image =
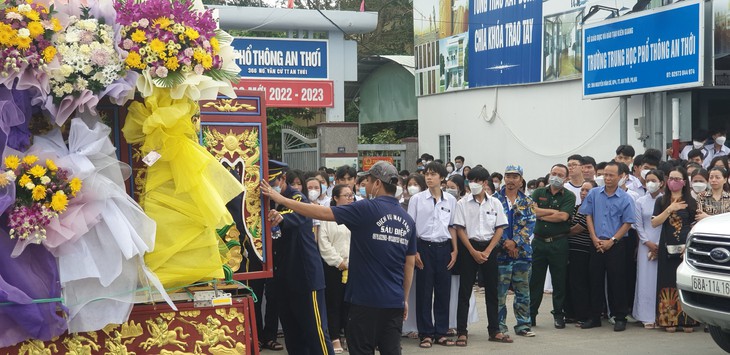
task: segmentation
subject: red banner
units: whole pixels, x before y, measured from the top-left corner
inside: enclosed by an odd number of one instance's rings
[[[264,91],[266,100],[267,107],[300,107],[304,108],[327,107],[334,107],[333,81],[321,80],[271,80],[249,79],[240,79],[237,85],[234,86],[236,91],[243,90]]]
[[[362,161],[362,167],[363,171],[368,171],[376,162],[381,161],[385,161],[393,165],[394,161],[393,157],[389,156],[363,156]]]

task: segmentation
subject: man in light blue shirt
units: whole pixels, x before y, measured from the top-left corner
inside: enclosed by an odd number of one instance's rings
[[[420,346],[424,348],[430,348],[434,342],[441,345],[454,345],[454,341],[447,337],[449,322],[449,309],[451,282],[451,270],[456,261],[458,251],[456,231],[453,226],[453,215],[456,205],[456,198],[449,194],[443,193],[440,187],[441,181],[448,175],[444,165],[435,162],[431,162],[425,166],[425,176],[428,189],[412,196],[409,201],[408,212],[415,222],[417,239],[416,270],[416,317],[419,336],[421,340]]]
[[[626,293],[625,269],[626,257],[626,242],[622,240],[635,221],[634,202],[630,195],[618,186],[619,180],[627,175],[620,172],[618,163],[612,161],[607,164],[604,172],[605,186],[592,189],[586,197],[580,208],[580,213],[585,214],[589,233],[594,247],[591,252],[589,271],[591,280],[590,289],[591,318],[583,324],[580,328],[587,329],[601,326],[600,316],[603,309],[605,297],[604,282],[607,278],[608,293],[612,295],[613,302],[610,306],[616,321],[613,331],[623,331],[626,327],[626,317],[628,310],[628,301]]]

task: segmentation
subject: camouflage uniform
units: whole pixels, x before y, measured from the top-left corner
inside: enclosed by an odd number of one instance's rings
[[[536,220],[533,201],[530,197],[525,195],[522,191],[518,191],[518,196],[510,210],[506,196],[506,192],[504,187],[500,193],[493,195],[501,201],[508,218],[509,224],[505,229],[499,247],[508,239],[515,242],[519,250],[517,258],[510,257],[502,247],[498,256],[499,282],[498,296],[499,302],[499,315],[500,331],[504,333],[508,331],[506,324],[507,309],[506,304],[506,297],[511,284],[515,294],[513,306],[517,323],[515,327],[515,333],[524,330],[530,330],[531,326],[530,307],[530,291],[529,287],[532,258],[532,248],[530,244],[530,236],[532,235]]]

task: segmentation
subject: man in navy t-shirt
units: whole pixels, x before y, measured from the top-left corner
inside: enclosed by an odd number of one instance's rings
[[[366,177],[365,182],[368,198],[349,205],[329,207],[303,203],[286,198],[275,192],[266,182],[262,182],[262,192],[276,202],[302,215],[322,220],[330,220],[347,226],[351,232],[351,241],[348,286],[345,297],[351,305],[348,318],[348,344],[350,354],[373,354],[377,346],[381,354],[401,354],[400,346],[402,323],[408,312],[407,300],[412,280],[416,252],[415,223],[394,197],[397,185],[398,173],[394,166],[386,162],[377,162],[369,171],[359,174]]]

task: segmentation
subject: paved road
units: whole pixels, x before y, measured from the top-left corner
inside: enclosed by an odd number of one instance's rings
[[[604,320],[603,327],[583,330],[569,323],[565,329],[560,330],[553,327],[550,312],[552,302],[550,295],[545,295],[534,331],[537,335],[532,338],[524,338],[511,334],[515,342],[511,344],[496,343],[487,341],[485,304],[483,294],[477,294],[480,322],[470,326],[469,346],[465,348],[435,346],[431,349],[419,349],[417,340],[402,338],[403,354],[447,354],[451,355],[468,354],[582,354],[682,354],[701,355],[724,354],[722,350],[714,344],[709,334],[702,332],[701,328],[696,328],[694,333],[688,334],[679,332],[672,335],[661,330],[647,330],[636,324],[629,324],[625,332],[613,332],[613,326]],[[508,326],[512,327],[516,323],[510,311]],[[273,355],[278,353],[264,350],[263,354]],[[508,305],[512,302],[512,296],[508,296]]]

